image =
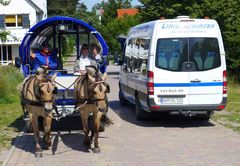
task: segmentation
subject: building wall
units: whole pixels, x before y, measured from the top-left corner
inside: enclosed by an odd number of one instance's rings
[[[26,33],[28,32],[29,28],[36,24],[38,22],[46,18],[47,18],[47,4],[46,0],[11,0],[10,4],[6,6],[4,6],[0,4],[0,15],[21,15],[25,14],[29,15],[30,27],[25,27],[21,26],[17,27],[7,27],[0,29],[1,32],[1,30],[5,30],[9,31],[11,35],[8,35],[7,41],[4,42],[0,41],[0,47],[9,46],[11,46],[12,59],[19,56],[19,47]],[[2,59],[3,60],[3,51],[0,52],[0,65],[4,63],[1,63]],[[11,61],[13,61],[8,59],[10,63]]]

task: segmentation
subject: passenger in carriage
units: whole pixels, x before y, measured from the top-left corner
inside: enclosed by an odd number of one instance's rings
[[[80,51],[80,55],[78,59],[76,61],[74,67],[74,72],[76,73],[80,73],[81,75],[86,73],[85,66],[91,66],[89,65],[97,67],[97,62],[90,56],[89,52],[89,48],[87,44],[83,44]]]
[[[102,58],[100,54],[99,55],[100,49],[100,47],[96,44],[92,44],[92,50],[93,60],[94,60],[98,63],[102,63]]]
[[[34,51],[30,56],[33,60],[33,66],[32,70],[37,71],[37,70],[40,66],[47,69],[52,70],[56,70],[58,67],[57,52],[56,50],[52,51],[50,44],[47,42],[43,42],[42,47],[40,51]]]

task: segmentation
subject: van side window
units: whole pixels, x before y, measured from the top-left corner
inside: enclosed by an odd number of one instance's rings
[[[131,56],[132,52],[132,47],[133,43],[131,42],[133,42],[132,38],[129,38],[126,45],[125,51],[125,55],[124,62],[126,63],[127,71],[128,72],[132,72],[132,60]]]

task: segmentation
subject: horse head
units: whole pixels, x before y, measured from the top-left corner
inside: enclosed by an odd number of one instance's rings
[[[44,109],[48,112],[52,111],[56,94],[57,94],[57,88],[54,82],[56,77],[57,77],[57,73],[53,74],[55,75],[50,76],[45,73],[37,73],[36,75],[37,81],[38,83],[36,84],[34,89],[35,93],[36,96],[41,103],[43,103]]]
[[[88,66],[90,67],[86,67],[87,75],[88,79],[88,83],[89,91],[94,99],[97,106],[100,112],[106,112],[108,105],[107,97],[107,93],[110,93],[110,87],[105,81],[107,77],[107,73],[106,72],[102,75],[99,71],[98,69],[97,69],[93,66]]]

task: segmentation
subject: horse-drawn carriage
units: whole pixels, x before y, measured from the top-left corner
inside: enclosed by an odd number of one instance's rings
[[[61,129],[61,126],[65,130],[75,129],[76,125],[70,124],[74,121],[71,119],[77,115],[79,119],[79,113],[74,113],[78,110],[88,104],[92,105],[96,104],[99,108],[99,102],[105,102],[107,105],[107,99],[106,95],[100,99],[94,98],[94,92],[90,92],[95,90],[93,89],[100,86],[101,92],[103,87],[105,87],[105,93],[109,92],[109,86],[104,81],[104,79],[100,73],[104,74],[106,71],[108,48],[102,36],[90,25],[78,19],[60,16],[55,17],[49,18],[40,22],[31,28],[25,36],[20,47],[20,59],[16,58],[15,63],[19,66],[21,60],[21,69],[26,79],[34,75],[38,74],[39,71],[33,70],[34,62],[30,55],[35,51],[41,49],[41,45],[45,42],[47,42],[52,46],[52,50],[57,52],[56,56],[58,68],[52,70],[48,70],[48,75],[44,83],[40,83],[40,90],[45,84],[49,90],[52,84],[53,86],[54,84],[53,93],[56,97],[53,103],[51,118],[55,119],[55,125]],[[78,86],[76,83],[84,84],[84,80],[79,80],[79,74],[74,73],[73,66],[78,56],[79,58],[80,47],[85,43],[90,46],[94,44],[99,46],[101,49],[100,53],[102,57],[102,62],[98,64],[98,69],[90,66],[88,70],[87,84],[92,81],[91,90],[87,90],[88,94],[93,93],[90,100],[90,96],[86,99],[80,99],[76,100],[74,96],[75,91]],[[41,104],[24,99],[22,104],[25,105],[42,106]],[[29,121],[29,111],[26,111],[25,118],[29,131],[32,130],[31,125],[31,121]],[[74,56],[66,56],[66,49],[72,50]],[[32,89],[32,94],[36,93],[35,87],[35,82],[33,82]],[[85,140],[85,144],[90,144],[89,140]],[[25,89],[26,93],[31,90]],[[100,129],[104,131],[104,126]],[[62,121],[61,125],[58,121]],[[103,112],[106,113],[106,108]],[[53,75],[52,77],[53,73],[58,73]]]

